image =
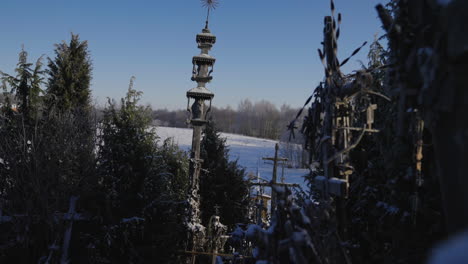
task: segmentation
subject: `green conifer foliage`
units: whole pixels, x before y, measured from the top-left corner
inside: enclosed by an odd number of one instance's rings
[[[142,194],[145,187],[145,182],[155,174],[153,163],[156,156],[156,133],[149,126],[151,121],[149,109],[137,104],[142,93],[133,89],[131,84],[125,98],[122,98],[120,108],[113,102],[109,99],[109,106],[104,113],[104,119],[102,125],[102,141],[99,156],[100,163],[99,170],[107,189],[112,191],[108,193],[108,197],[113,203],[113,208],[121,208],[120,216],[128,216],[133,210],[139,202],[138,194]]]
[[[92,73],[92,66],[87,41],[81,41],[78,35],[72,33],[70,42],[68,44],[64,42],[55,45],[55,59],[48,58],[48,64],[47,75],[48,75],[45,104],[47,111],[47,115],[54,123],[54,119],[61,120],[65,117],[72,120],[76,131],[75,142],[68,150],[69,155],[64,158],[62,163],[68,166],[60,166],[67,168],[67,173],[79,178],[90,177],[94,177],[95,154],[96,126],[94,118],[90,115],[91,111],[90,99],[91,95],[90,84]],[[54,135],[55,129],[49,132]],[[57,118],[53,117],[55,114]]]
[[[35,66],[27,60],[28,54],[23,48],[19,54],[19,60],[15,70],[16,76],[14,76],[1,72],[0,73],[6,89],[7,83],[11,89],[11,94],[15,96],[18,103],[18,110],[22,113],[26,120],[33,118],[37,118],[41,100],[41,95],[42,91],[41,86],[44,81],[44,74],[45,72],[42,68],[42,56],[37,61]]]
[[[204,137],[201,144],[201,159],[203,159],[202,169],[200,181],[201,207],[202,215],[202,222],[207,225],[211,216],[216,213],[215,207],[219,205],[219,215],[223,224],[233,227],[237,223],[242,223],[246,221],[249,191],[247,183],[244,178],[245,174],[245,170],[238,165],[237,161],[229,161],[229,150],[226,145],[226,140],[221,137],[213,121],[210,121],[206,127],[204,133]]]
[[[55,45],[55,59],[49,59],[48,82],[47,92],[50,96],[49,107],[54,106],[62,111],[78,108],[86,110],[89,110],[91,93],[90,88],[90,82],[92,78],[92,65],[88,49],[88,45],[87,41],[80,41],[79,36],[72,33],[70,43],[68,44],[64,42]]]
[[[109,100],[109,107],[105,110],[101,130],[98,171],[105,199],[105,224],[108,228],[105,237],[111,237],[111,241],[103,243],[108,248],[102,251],[108,252],[107,258],[113,263],[157,263],[173,263],[174,255],[183,236],[181,223],[183,214],[184,205],[183,201],[188,181],[188,159],[186,154],[169,141],[165,141],[162,146],[158,146],[156,131],[151,125],[151,109],[138,104],[142,93],[134,90],[132,78],[126,97],[122,98],[120,106]]]
[[[35,263],[48,252],[49,247],[63,231],[63,222],[53,215],[68,210],[70,197],[75,196],[85,197],[94,191],[96,184],[93,173],[95,164],[93,152],[95,146],[93,141],[95,128],[89,127],[90,121],[88,116],[78,116],[71,113],[51,113],[44,115],[43,99],[41,87],[44,74],[40,57],[35,65],[27,61],[27,52],[22,49],[14,76],[2,73],[2,86],[4,93],[4,101],[0,113],[0,199],[2,203],[1,210],[7,214],[25,216],[13,220],[11,225],[5,228],[0,240],[8,243],[2,245],[0,263]],[[21,235],[24,239],[8,239]],[[56,262],[56,254],[51,262]]]

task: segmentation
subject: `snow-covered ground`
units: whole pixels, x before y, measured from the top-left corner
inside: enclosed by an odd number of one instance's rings
[[[275,145],[277,141],[271,140],[226,133],[221,133],[222,137],[226,138],[226,142],[229,148],[230,160],[237,160],[241,166],[245,167],[248,173],[259,174],[260,177],[267,180],[271,180],[272,170],[272,162],[266,162],[262,160],[262,157],[273,157]],[[191,149],[192,134],[192,130],[184,128],[161,127],[157,127],[156,131],[161,141],[171,137],[173,138],[175,143],[179,145],[179,147],[187,151]],[[304,169],[291,169],[284,167],[284,182],[293,183],[301,184],[305,189],[305,184],[302,176],[308,173],[308,170]],[[281,180],[282,168],[278,167],[278,180]]]

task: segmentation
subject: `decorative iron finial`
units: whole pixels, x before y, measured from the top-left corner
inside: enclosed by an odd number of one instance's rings
[[[219,0],[201,0],[203,8],[207,8],[207,15],[205,28],[207,29],[208,28],[208,24],[209,20],[210,11],[216,9],[219,4]]]

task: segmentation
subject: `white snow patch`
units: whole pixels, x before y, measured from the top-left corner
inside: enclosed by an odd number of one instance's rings
[[[251,173],[255,175],[259,174],[260,177],[268,181],[271,181],[272,169],[272,162],[266,162],[261,159],[264,157],[273,157],[275,145],[278,141],[227,133],[221,133],[222,137],[226,138],[226,143],[229,148],[230,161],[238,160],[238,163],[245,168],[247,173]],[[159,137],[161,142],[168,138],[173,138],[174,142],[182,149],[186,151],[190,150],[192,142],[192,129],[184,128],[162,127],[157,127],[156,132]],[[303,189],[307,189],[303,176],[309,173],[309,169],[292,169],[284,167],[284,182],[300,184]],[[278,167],[278,181],[281,181],[282,167]],[[269,188],[267,188],[267,192],[269,193]]]
[[[192,142],[192,129],[185,128],[163,127],[157,127],[156,130],[158,136],[163,140],[164,140],[170,137],[174,138],[174,142],[180,146],[191,146]],[[222,137],[226,138],[228,146],[238,146],[261,147],[270,147],[274,148],[274,146],[277,141],[246,136],[234,134],[226,133],[221,133]]]

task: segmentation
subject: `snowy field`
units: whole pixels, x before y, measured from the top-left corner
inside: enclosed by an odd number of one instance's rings
[[[272,162],[268,161],[266,162],[262,160],[262,157],[274,157],[274,148],[277,141],[233,134],[225,133],[221,133],[222,137],[226,138],[229,149],[230,160],[237,160],[241,166],[245,167],[248,173],[259,174],[260,177],[267,180],[271,180],[272,170]],[[191,149],[192,130],[184,128],[161,127],[157,127],[156,131],[161,141],[171,137],[173,138],[175,143],[179,145],[179,147],[187,151]],[[308,169],[289,169],[285,167],[284,170],[284,182],[293,183],[301,184],[305,189],[305,184],[302,176],[308,173]],[[278,181],[281,181],[282,169],[279,165],[278,170]]]

